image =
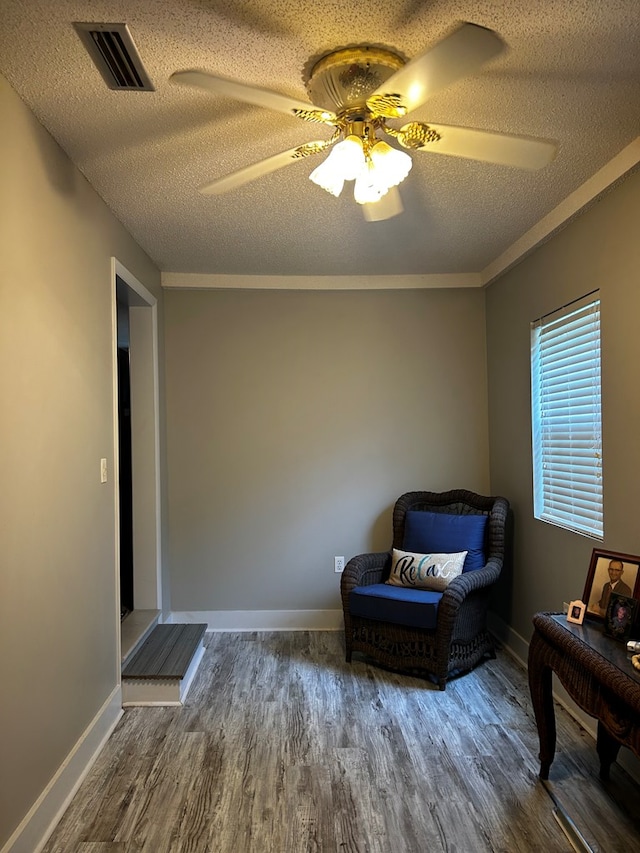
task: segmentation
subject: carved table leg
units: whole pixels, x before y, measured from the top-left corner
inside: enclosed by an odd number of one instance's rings
[[[616,759],[620,748],[620,744],[614,737],[613,738],[599,720],[597,731],[597,750],[600,760],[600,778],[608,781],[611,765]]]

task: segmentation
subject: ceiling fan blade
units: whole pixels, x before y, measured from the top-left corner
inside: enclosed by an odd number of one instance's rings
[[[471,74],[504,49],[505,45],[496,33],[489,29],[470,23],[464,23],[434,46],[410,61],[385,81],[367,101],[368,106],[377,113],[389,117],[400,117],[418,108],[437,92],[466,75]],[[399,110],[388,112],[378,106],[389,100],[399,102]]]
[[[313,142],[282,152],[217,179],[199,189],[203,195],[219,195],[235,189],[256,179],[278,170],[311,154],[318,153],[328,148],[332,141]]]
[[[523,136],[512,135],[463,127],[429,124],[429,128],[440,134],[441,138],[438,142],[429,143],[419,150],[471,159],[532,170],[541,169],[554,159],[558,147],[553,141]]]
[[[404,210],[400,193],[397,186],[390,188],[386,194],[378,201],[374,203],[367,203],[362,205],[363,214],[366,221],[370,222],[387,220],[403,212]]]
[[[318,108],[308,102],[298,100],[270,90],[253,86],[198,70],[186,70],[173,73],[168,79],[172,82],[205,90],[210,92],[239,100],[262,107],[289,114],[305,120],[333,124],[336,119],[335,113]]]

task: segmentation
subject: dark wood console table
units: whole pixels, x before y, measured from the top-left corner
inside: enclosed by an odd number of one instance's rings
[[[616,758],[621,744],[627,746],[640,758],[640,672],[634,669],[625,645],[604,636],[600,624],[587,621],[582,625],[570,623],[563,614],[539,613],[533,617],[534,632],[529,649],[528,665],[529,685],[540,742],[540,779],[548,779],[550,767],[555,754],[556,732],[552,687],[553,671],[571,697],[581,709],[598,720],[597,749],[600,760],[600,777],[607,780],[611,764]]]

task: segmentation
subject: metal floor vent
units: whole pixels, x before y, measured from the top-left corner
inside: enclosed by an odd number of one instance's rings
[[[144,67],[127,25],[123,23],[84,23],[74,22],[74,27],[90,56],[109,88],[115,90],[154,91],[154,87]]]

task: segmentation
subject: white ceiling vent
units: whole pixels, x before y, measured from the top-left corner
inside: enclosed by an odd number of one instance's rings
[[[144,67],[127,25],[123,23],[83,23],[75,22],[73,25],[93,61],[110,89],[121,90],[154,91],[154,87]]]

